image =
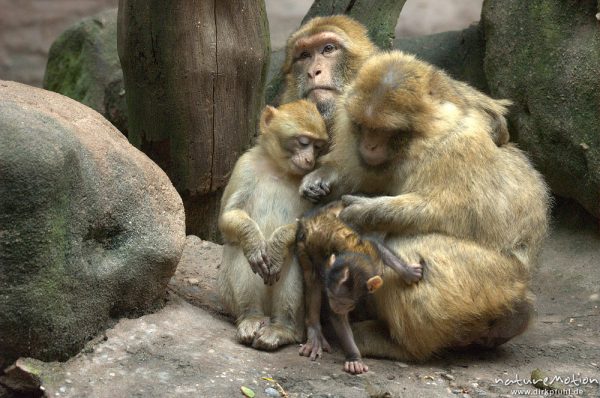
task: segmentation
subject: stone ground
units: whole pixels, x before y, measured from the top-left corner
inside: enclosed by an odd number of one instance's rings
[[[250,387],[261,398],[275,393],[273,382],[263,378],[272,378],[289,397],[456,397],[513,396],[516,390],[533,395],[545,392],[530,386],[505,386],[504,381],[530,379],[532,370],[540,369],[543,375],[569,377],[583,382],[585,378],[600,378],[600,300],[600,236],[597,222],[563,204],[558,204],[552,232],[542,255],[542,264],[534,279],[534,290],[537,296],[537,317],[527,332],[497,350],[485,352],[447,353],[422,365],[385,360],[367,359],[370,370],[366,375],[352,376],[342,372],[343,356],[338,349],[315,363],[297,355],[297,346],[289,346],[273,353],[260,352],[235,343],[235,327],[222,314],[215,296],[215,276],[221,260],[221,247],[189,235],[183,258],[169,288],[169,297],[163,310],[137,319],[122,319],[74,358],[65,363],[45,363],[28,359],[20,359],[20,366],[41,372],[42,386],[50,397],[241,397],[240,386]],[[597,383],[578,386],[570,385],[571,393],[560,396],[600,396],[600,390]]]

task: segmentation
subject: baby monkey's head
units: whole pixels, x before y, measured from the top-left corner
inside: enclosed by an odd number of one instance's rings
[[[306,100],[299,100],[290,103],[284,104],[277,108],[270,106],[265,107],[261,116],[259,144],[267,151],[271,158],[281,170],[289,174],[300,176],[307,174],[315,168],[317,158],[327,151],[328,143],[328,136],[324,121],[315,104]]]

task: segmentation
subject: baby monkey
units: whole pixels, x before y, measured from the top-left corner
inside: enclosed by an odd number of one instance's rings
[[[342,202],[338,201],[312,211],[299,221],[296,237],[296,254],[304,275],[305,289],[307,341],[299,350],[300,355],[310,357],[311,361],[321,356],[323,351],[330,351],[330,346],[323,335],[320,320],[321,301],[323,290],[327,293],[331,321],[346,357],[344,371],[354,374],[366,373],[369,369],[362,361],[351,330],[348,316],[358,302],[377,289],[383,284],[382,274],[385,266],[392,268],[407,285],[418,281],[422,278],[423,264],[408,264],[403,261],[378,240],[371,237],[362,237],[338,217],[344,206]]]

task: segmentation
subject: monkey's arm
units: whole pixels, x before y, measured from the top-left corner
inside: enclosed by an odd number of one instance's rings
[[[235,244],[239,244],[254,273],[258,273],[265,281],[266,284],[269,280],[269,260],[267,254],[267,243],[257,223],[243,210],[235,208],[223,211],[219,219],[219,228],[226,241]]]
[[[295,240],[297,226],[297,222],[295,222],[278,227],[270,236],[267,243],[267,247],[269,262],[269,269],[268,284],[271,285],[279,280],[281,269],[286,258]]]
[[[340,218],[354,226],[363,232],[376,231],[400,233],[408,229],[414,228],[421,229],[427,226],[436,225],[436,215],[443,213],[437,209],[435,202],[423,198],[420,194],[410,193],[397,196],[384,196],[371,198],[346,195],[341,198],[346,207],[340,214]]]
[[[360,374],[368,371],[368,366],[363,363],[361,357],[360,352],[354,340],[353,334],[350,326],[347,314],[342,315],[331,312],[331,321],[342,346],[346,358],[344,366],[344,371],[353,374]]]
[[[384,244],[373,239],[366,238],[366,240],[370,241],[375,247],[384,265],[388,266],[401,276],[402,280],[406,283],[409,284],[420,281],[423,275],[423,265],[420,263],[410,264],[395,253]]]
[[[300,355],[308,357],[313,361],[322,356],[322,351],[331,352],[331,347],[323,335],[320,320],[320,313],[322,301],[322,292],[323,288],[322,283],[318,275],[314,272],[314,268],[312,263],[304,251],[300,248],[297,252],[298,259],[303,271],[305,286],[306,322],[307,332],[307,342],[301,346],[299,350]]]

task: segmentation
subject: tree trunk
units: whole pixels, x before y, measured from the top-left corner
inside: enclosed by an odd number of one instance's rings
[[[406,1],[407,0],[379,0],[375,2],[371,0],[315,0],[302,22],[303,24],[312,18],[318,16],[324,16],[338,14],[345,14],[355,19],[365,25],[368,29],[371,40],[382,49],[390,49],[395,36],[395,29],[401,11]]]
[[[163,168],[183,198],[186,206],[187,232],[205,239],[215,239],[217,235],[218,200],[235,162],[256,136],[257,123],[263,103],[263,95],[270,50],[270,42],[264,0],[248,2],[241,1],[194,0],[164,2],[156,0],[120,0],[118,19],[118,50],[123,71],[129,117],[129,140]]]

